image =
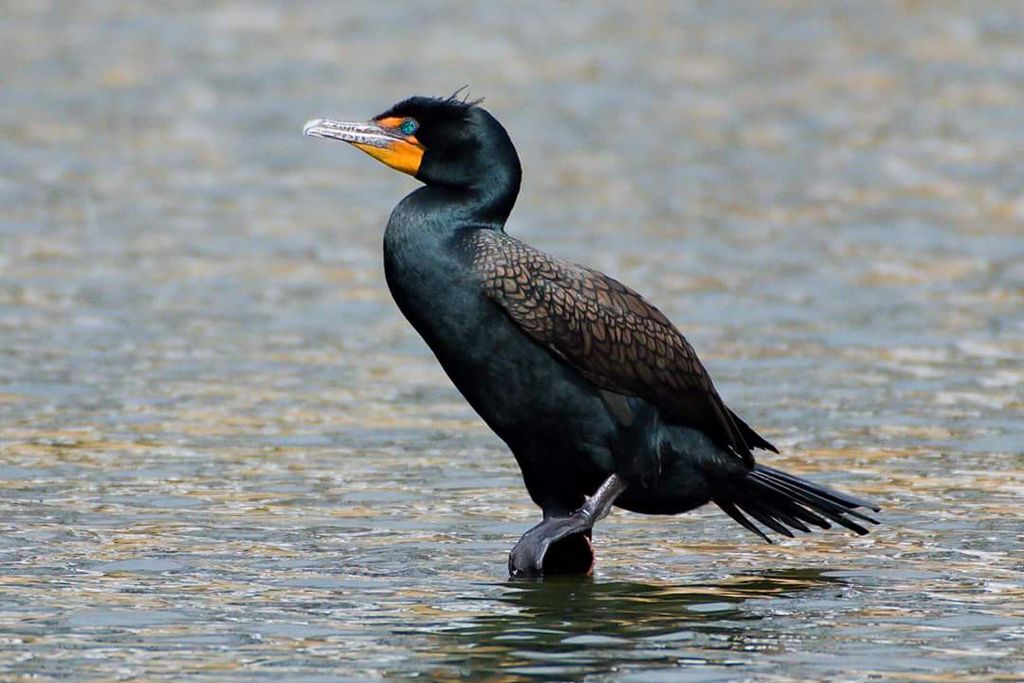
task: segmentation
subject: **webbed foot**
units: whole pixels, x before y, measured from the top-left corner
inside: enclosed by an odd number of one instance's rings
[[[590,541],[590,528],[574,516],[550,518],[545,520],[525,533],[516,544],[509,555],[509,576],[515,578],[527,578],[555,574],[588,573],[593,565],[593,550]]]
[[[549,517],[525,533],[516,544],[509,555],[509,575],[514,578],[542,576],[546,574],[587,573],[592,569],[594,556],[590,538],[592,528],[597,522],[608,514],[615,500],[626,488],[626,484],[614,473],[602,485],[581,507],[569,516],[561,517]]]

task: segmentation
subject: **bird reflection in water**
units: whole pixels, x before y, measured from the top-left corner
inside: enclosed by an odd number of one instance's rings
[[[750,601],[784,599],[843,584],[842,579],[823,575],[823,570],[793,569],[735,576],[713,582],[686,584],[659,584],[594,580],[588,577],[550,577],[542,582],[510,582],[486,614],[460,619],[453,625],[444,627],[430,639],[431,652],[442,659],[430,675],[435,681],[489,674],[487,680],[513,681],[538,678],[561,679],[612,672],[624,668],[642,670],[647,666],[733,667],[745,663],[737,653],[776,648],[787,635],[764,628],[763,610],[744,608]],[[504,671],[506,675],[494,676],[493,671]]]

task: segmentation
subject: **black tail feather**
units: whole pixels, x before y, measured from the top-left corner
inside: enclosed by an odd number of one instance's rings
[[[794,537],[789,527],[808,533],[811,530],[798,519],[790,514],[790,506],[781,501],[772,501],[768,504],[753,503],[749,501],[744,503],[745,508],[757,509],[761,516],[754,514],[756,519],[777,532],[791,538]]]
[[[759,536],[768,543],[772,543],[771,539],[751,522],[728,500],[715,500],[716,504],[725,512],[736,521],[750,531]]]
[[[869,501],[868,501],[823,485],[816,484],[774,468],[758,464],[754,471],[777,480],[789,482],[799,488],[804,488],[824,497],[828,498],[849,508],[861,507],[878,512],[882,509]]]
[[[759,434],[743,420],[730,410],[728,411],[736,424],[749,447],[754,448],[758,448],[778,453],[778,449],[771,443]]]
[[[759,522],[770,529],[787,537],[792,538],[793,534],[781,521],[781,515],[776,514],[776,511],[770,511],[763,506],[756,502],[750,501],[745,501],[740,504],[740,508]]]
[[[714,502],[736,521],[765,540],[771,542],[767,535],[746,517],[745,513],[769,529],[788,537],[793,537],[792,529],[810,533],[808,524],[824,529],[831,528],[830,521],[864,536],[869,531],[853,519],[875,524],[879,522],[856,508],[864,508],[877,512],[881,509],[867,501],[824,486],[818,485],[770,467],[757,464],[740,484],[730,487],[727,492],[714,498]]]
[[[844,518],[843,515],[849,515],[874,524],[879,523],[871,517],[854,509],[860,503],[836,503],[831,499],[820,495],[820,491],[807,488],[815,486],[809,482],[793,478],[786,481],[782,481],[768,477],[757,476],[756,470],[752,475],[760,482],[766,484],[778,492],[787,494],[793,499],[804,505],[812,507],[833,521],[862,534],[868,533],[853,522]],[[803,485],[796,485],[793,481],[799,482]]]

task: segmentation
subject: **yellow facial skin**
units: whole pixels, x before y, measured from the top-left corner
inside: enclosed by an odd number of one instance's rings
[[[356,147],[390,167],[413,176],[417,175],[425,149],[419,142],[414,135],[402,135],[399,128],[404,119],[400,117],[390,117],[375,121],[378,125],[403,137],[396,139],[388,147],[380,148],[354,143]]]
[[[418,173],[425,150],[423,146],[414,135],[404,135],[399,128],[404,119],[399,117],[390,117],[369,122],[345,122],[326,119],[318,119],[308,122],[303,130],[305,135],[345,141],[390,167],[413,176]]]

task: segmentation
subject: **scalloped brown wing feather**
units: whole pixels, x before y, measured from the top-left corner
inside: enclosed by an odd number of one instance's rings
[[[486,295],[500,306],[518,326],[534,340],[548,347],[599,388],[646,399],[660,408],[669,420],[702,430],[725,450],[737,455],[747,466],[753,466],[751,447],[776,449],[727,409],[689,342],[658,309],[647,302],[641,295],[603,273],[551,257],[501,232],[477,229],[466,238],[465,244],[472,268],[479,276]]]

